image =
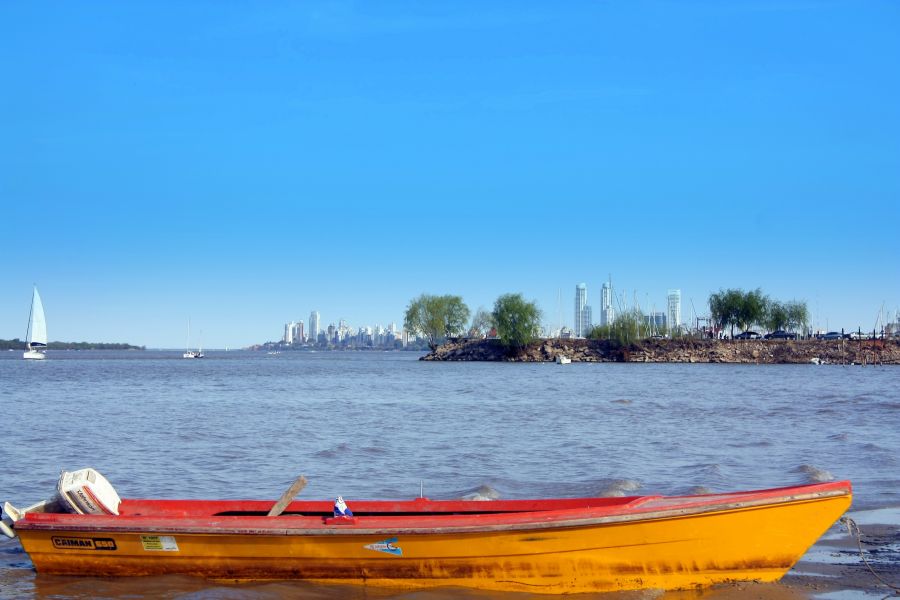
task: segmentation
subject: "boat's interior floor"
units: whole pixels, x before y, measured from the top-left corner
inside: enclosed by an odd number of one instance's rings
[[[406,500],[346,500],[353,513],[352,520],[334,516],[333,502],[329,500],[292,501],[279,516],[267,517],[274,504],[273,500],[191,500],[121,499],[118,515],[87,515],[29,512],[16,527],[51,529],[57,527],[73,529],[82,526],[119,529],[133,527],[193,527],[208,530],[248,527],[261,530],[319,528],[346,524],[354,528],[402,527],[424,528],[433,527],[481,527],[487,524],[514,526],[524,526],[528,524],[577,523],[600,520],[606,522],[692,514],[821,499],[827,497],[851,494],[850,482],[829,483],[740,492],[684,496],[643,496],[481,501],[465,500],[432,500],[425,498]]]
[[[818,493],[843,489],[847,482],[726,493],[682,496],[641,496],[495,500],[485,501],[463,500],[434,500],[423,498],[408,500],[347,500],[355,516],[386,517],[494,515],[589,510],[592,514],[673,509],[680,507],[692,507],[765,501],[777,501],[802,494],[812,487]],[[271,500],[173,500],[123,499],[119,509],[122,516],[187,517],[243,516],[250,517],[267,515],[273,504]],[[333,516],[333,502],[324,500],[314,501],[293,501],[282,514],[286,516],[305,516],[328,517]]]

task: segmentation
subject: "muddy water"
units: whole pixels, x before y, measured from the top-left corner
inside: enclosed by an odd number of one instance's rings
[[[311,480],[302,495],[307,498],[368,498],[410,498],[423,492],[433,498],[677,494],[768,487],[845,478],[854,481],[856,510],[900,508],[900,368],[798,365],[487,364],[422,363],[409,353],[211,353],[202,361],[181,360],[180,353],[53,352],[45,363],[24,362],[16,352],[0,357],[0,395],[6,417],[0,460],[4,468],[0,499],[23,505],[50,495],[59,470],[93,466],[107,476],[123,497],[277,498],[298,473]],[[369,589],[325,587],[292,582],[230,587],[189,577],[98,580],[37,576],[17,542],[0,540],[0,596],[7,598],[382,598],[519,597],[454,590],[398,594]]]

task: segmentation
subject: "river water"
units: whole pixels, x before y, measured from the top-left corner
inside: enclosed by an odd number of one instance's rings
[[[19,352],[0,352],[0,390],[5,424],[0,449],[0,499],[21,506],[51,496],[59,471],[92,466],[108,477],[122,497],[275,499],[302,472],[310,481],[301,498],[357,498],[412,498],[423,492],[431,498],[494,497],[506,498],[698,493],[770,487],[851,478],[855,493],[854,510],[900,507],[900,368],[820,365],[422,363],[414,353],[339,352],[293,353],[209,352],[205,360],[183,360],[180,352],[53,352],[44,362],[23,361]],[[296,582],[229,586],[187,577],[97,580],[36,575],[18,543],[4,538],[0,542],[0,598],[289,598],[454,598],[461,592],[400,594],[360,588],[332,588]],[[463,592],[466,597],[501,597],[505,595]]]

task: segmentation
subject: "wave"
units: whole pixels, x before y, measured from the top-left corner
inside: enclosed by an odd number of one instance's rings
[[[803,474],[809,483],[818,483],[832,481],[836,478],[831,473],[826,470],[807,464],[803,464],[790,471],[793,473]]]
[[[699,463],[701,464],[690,465],[685,467],[695,473],[705,475],[716,476],[720,476],[722,472],[721,466],[717,463]]]
[[[726,444],[730,447],[738,448],[769,447],[773,445],[771,441],[767,440],[754,439],[742,440],[738,438],[736,441],[731,441]]]
[[[879,401],[874,406],[880,409],[895,410],[900,410],[900,402],[887,400],[883,401]]]
[[[488,501],[500,499],[501,496],[498,490],[486,484],[482,484],[476,488],[464,492],[459,496],[461,500],[476,501]]]
[[[315,453],[312,455],[316,458],[335,458],[346,452],[351,449],[347,443],[342,443],[333,448],[322,450]]]
[[[641,484],[637,481],[629,479],[617,479],[604,482],[598,490],[596,495],[602,497],[618,497],[625,496],[627,492],[634,492],[641,488]]]

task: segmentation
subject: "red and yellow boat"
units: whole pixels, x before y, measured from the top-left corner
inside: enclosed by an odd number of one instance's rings
[[[755,491],[675,497],[650,496],[529,500],[441,501],[420,498],[408,501],[352,501],[353,517],[334,517],[332,501],[292,501],[279,516],[268,516],[272,501],[122,499],[117,515],[31,512],[20,515],[13,528],[38,573],[99,576],[141,576],[179,573],[223,580],[305,579],[310,581],[415,588],[454,586],[550,594],[659,588],[682,589],[743,580],[777,581],[851,505],[851,484],[845,481]]]

